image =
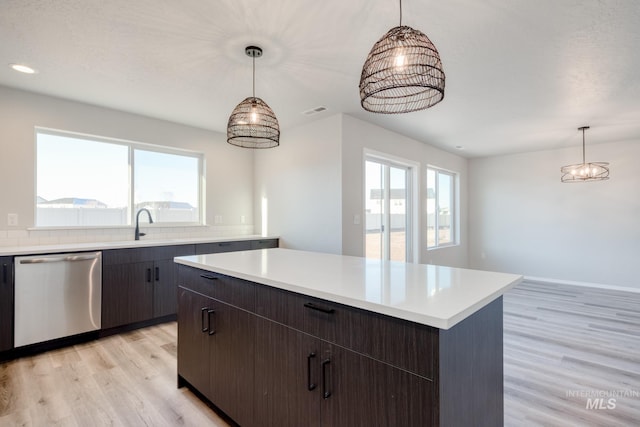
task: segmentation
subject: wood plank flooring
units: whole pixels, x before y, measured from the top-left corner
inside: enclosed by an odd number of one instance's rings
[[[510,426],[640,426],[640,294],[583,287],[524,282],[504,295],[504,355],[505,425]]]
[[[54,426],[200,426],[224,427],[228,425],[186,388],[177,389],[176,356],[177,323],[172,322],[98,340],[0,364],[0,426],[22,426],[43,427]]]
[[[506,426],[640,426],[640,294],[576,287],[524,282],[504,296],[505,422]],[[173,322],[0,364],[0,426],[198,426],[227,427],[226,423],[187,389],[176,389],[176,323]],[[602,404],[587,409],[588,400],[602,397]]]

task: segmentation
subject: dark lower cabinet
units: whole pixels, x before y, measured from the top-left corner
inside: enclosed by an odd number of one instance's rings
[[[502,319],[502,298],[497,299],[448,330],[442,330],[326,301],[298,297],[302,294],[287,295],[274,288],[180,264],[179,272],[178,331],[178,384],[189,383],[242,427],[357,427],[498,426],[503,424]]]
[[[13,257],[0,257],[0,351],[8,350],[13,348],[13,320],[14,316],[13,277]]]
[[[177,314],[177,268],[173,257],[191,255],[278,247],[278,238],[270,239],[201,243],[193,245],[184,245],[115,249],[103,251],[102,318],[102,330],[170,316]]]
[[[309,335],[263,318],[258,318],[256,335],[255,372],[255,419],[261,421],[257,424],[266,427],[297,427],[301,426],[314,427],[321,425],[320,411],[322,400],[321,370],[322,350],[322,341]]]
[[[173,256],[188,255],[195,253],[194,245],[136,248],[103,251],[102,317],[102,328],[106,329],[135,323],[177,314],[177,286],[176,282],[177,268],[173,260]]]
[[[179,287],[178,329],[178,374],[199,391],[227,415],[243,426],[253,426],[253,405],[255,316],[245,311],[187,289]]]
[[[177,277],[177,269],[173,259],[154,261],[153,280],[154,293],[153,300],[153,317],[161,317],[171,315],[177,313],[177,287],[176,283]]]
[[[434,381],[282,323],[279,312],[292,306],[275,304],[276,299],[262,298],[268,288],[238,279],[181,265],[179,269],[178,336],[178,375],[201,393],[215,405],[243,427],[368,427],[385,426],[422,427],[437,424],[436,388]],[[330,314],[355,320],[361,327],[362,318],[348,315],[341,309]],[[323,312],[323,317],[314,317],[313,322],[330,322]],[[268,317],[257,314],[254,307],[259,307]],[[422,356],[432,362],[431,351]],[[343,324],[344,329],[352,330],[354,326]],[[226,301],[214,300],[213,295]],[[272,310],[264,307],[273,303]]]
[[[210,338],[209,331],[209,312],[212,308],[213,300],[205,296],[180,287],[178,293],[178,374],[206,396],[211,396],[209,379],[210,367],[209,342]]]
[[[323,427],[383,427],[394,426],[419,427],[437,425],[436,414],[435,387],[433,382],[371,358],[338,346],[326,344],[322,359],[318,361],[322,370],[320,378],[320,394],[323,398],[328,393],[328,397],[322,399],[321,419]]]
[[[152,273],[153,267],[153,262],[145,262],[141,263],[132,263],[116,265],[103,265],[102,318],[102,328],[104,329],[144,321],[153,318],[153,301],[154,293]]]
[[[301,426],[348,427],[428,426],[436,424],[436,417],[433,382],[371,358],[313,337],[269,320],[257,319],[256,350],[255,419],[260,421],[258,425],[266,427],[294,427]]]

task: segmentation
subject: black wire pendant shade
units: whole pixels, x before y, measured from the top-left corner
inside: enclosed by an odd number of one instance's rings
[[[253,58],[253,96],[246,98],[234,108],[229,118],[227,128],[227,143],[245,148],[272,148],[278,146],[280,133],[279,124],[274,112],[262,99],[255,97],[255,58],[262,56],[262,49],[255,46],[249,46],[245,48],[245,53],[249,56]]]
[[[402,4],[400,0],[400,25],[391,29],[373,46],[363,66],[359,87],[362,107],[367,111],[386,114],[406,113],[426,109],[440,102],[444,98],[445,76],[439,54],[435,46],[424,33],[402,24]]]
[[[574,164],[561,167],[561,182],[565,183],[576,182],[602,181],[609,179],[609,162],[586,162],[585,149],[585,130],[589,129],[589,126],[583,126],[577,129],[582,131],[582,163]]]

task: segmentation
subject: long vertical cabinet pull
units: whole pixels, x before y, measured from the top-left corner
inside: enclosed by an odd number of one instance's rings
[[[160,274],[159,274],[160,272],[159,267],[156,266],[155,269],[155,281],[159,281],[160,279]]]
[[[151,281],[151,268],[147,268],[146,271],[146,281],[149,283],[151,283],[152,279]]]
[[[316,384],[312,382],[311,375],[311,367],[312,359],[316,357],[316,353],[315,352],[311,352],[307,357],[307,387],[309,391],[310,391],[314,390],[317,386]]]
[[[327,368],[331,361],[330,359],[327,359],[322,362],[322,380],[323,394],[323,398],[326,399],[330,397],[332,393],[328,390],[327,383]]]
[[[214,326],[212,326],[212,320],[211,322],[212,316],[214,313],[215,315],[215,311],[211,309],[210,308],[207,312],[208,323],[209,329],[209,335],[214,335],[216,332]]]
[[[207,314],[208,307],[204,307],[202,308],[201,309],[201,332],[205,333],[206,332],[209,330],[209,323],[205,328],[205,318]]]

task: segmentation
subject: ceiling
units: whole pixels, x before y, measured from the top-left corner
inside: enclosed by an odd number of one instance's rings
[[[359,105],[358,84],[362,65],[371,47],[387,31],[400,23],[397,0],[55,0],[2,0],[0,23],[0,84],[178,122],[225,133],[228,116],[238,103],[251,94],[251,59],[244,55],[244,47],[255,43],[263,48],[264,56],[256,60],[256,95],[265,100],[277,114],[284,135],[289,128],[342,112],[466,157],[486,156],[576,146],[582,144],[578,126],[590,125],[586,144],[640,139],[640,3],[636,0],[404,0],[403,23],[424,32],[439,49],[447,79],[444,101],[429,109],[403,115],[383,115],[365,112]],[[34,76],[17,73],[5,65],[22,62],[39,70]],[[308,116],[302,112],[324,105],[328,111]]]

